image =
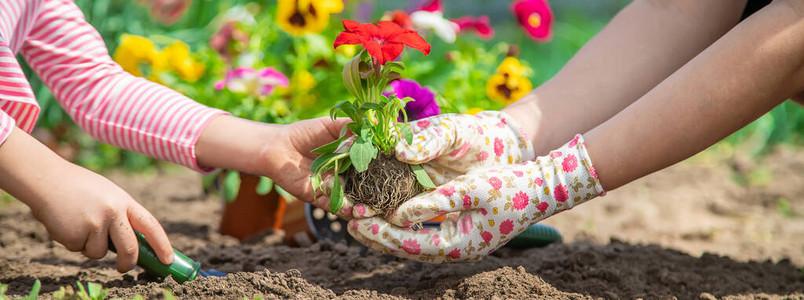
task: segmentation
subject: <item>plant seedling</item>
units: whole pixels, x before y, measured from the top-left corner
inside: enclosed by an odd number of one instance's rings
[[[355,98],[337,103],[330,109],[330,117],[334,119],[338,113],[343,113],[354,122],[345,126],[337,140],[312,151],[321,154],[312,164],[311,169],[314,173],[310,181],[315,191],[321,187],[323,173],[333,172],[333,185],[330,197],[330,211],[335,214],[342,205],[345,194],[357,203],[365,203],[380,211],[392,211],[402,202],[435,185],[420,165],[408,165],[395,159],[394,147],[401,139],[410,144],[412,140],[412,130],[407,124],[407,115],[404,110],[406,103],[414,99],[381,95],[388,81],[399,77],[404,64],[392,60],[400,55],[406,45],[428,54],[430,46],[416,31],[402,28],[392,22],[383,21],[378,24],[362,24],[349,20],[343,20],[345,31],[340,33],[335,42],[335,47],[346,44],[362,44],[365,48],[344,66],[342,74],[345,86]],[[341,183],[338,174],[345,178],[346,183]],[[350,139],[346,131],[354,135]],[[397,121],[401,115],[402,122]]]

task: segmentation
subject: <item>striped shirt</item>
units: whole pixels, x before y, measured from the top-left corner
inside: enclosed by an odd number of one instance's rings
[[[194,146],[203,129],[213,118],[226,112],[204,106],[170,89],[127,73],[111,59],[100,35],[85,19],[79,8],[70,0],[0,0],[0,145],[6,140],[15,126],[30,133],[37,119],[40,108],[15,56],[18,51],[39,77],[50,89],[57,100],[79,127],[97,139],[105,143],[186,166],[199,171],[207,171],[197,165]]]

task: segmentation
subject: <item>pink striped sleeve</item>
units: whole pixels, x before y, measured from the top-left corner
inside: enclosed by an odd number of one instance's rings
[[[87,23],[78,7],[69,0],[46,0],[22,49],[23,56],[79,126],[94,137],[105,143],[183,165],[199,171],[210,171],[198,167],[195,154],[195,144],[202,131],[213,118],[226,112],[204,106],[170,89],[124,72],[110,57],[104,43],[97,31]]]
[[[15,120],[7,114],[4,111],[0,110],[0,147],[2,145],[11,133],[15,125]]]

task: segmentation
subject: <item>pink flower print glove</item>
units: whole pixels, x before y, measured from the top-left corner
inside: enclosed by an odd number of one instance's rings
[[[581,135],[577,135],[572,141],[547,155],[523,163],[474,169],[428,193],[419,195],[404,203],[385,219],[381,217],[360,218],[359,213],[366,210],[359,204],[354,207],[355,219],[351,220],[347,228],[350,234],[357,240],[372,249],[397,256],[420,261],[436,263],[458,261],[475,261],[496,250],[532,224],[604,193],[588,155]],[[438,230],[429,228],[415,230],[409,227],[443,214],[448,214]]]
[[[475,115],[459,114],[443,114],[415,121],[409,123],[413,133],[413,143],[409,145],[403,141],[398,143],[396,147],[396,155],[399,160],[411,164],[418,164],[427,163],[423,166],[435,184],[440,185],[475,168],[504,164],[513,164],[530,160],[535,157],[531,142],[514,119],[505,113],[497,111],[484,111]]]

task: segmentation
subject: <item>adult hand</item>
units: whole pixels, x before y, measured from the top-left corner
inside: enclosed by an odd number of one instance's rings
[[[405,202],[385,219],[381,217],[362,218],[372,213],[361,204],[356,205],[353,210],[355,217],[348,225],[348,231],[360,242],[372,249],[397,256],[426,262],[465,261],[477,260],[496,250],[529,226],[549,216],[567,209],[604,193],[585,148],[583,140],[579,134],[571,142],[545,156],[524,163],[475,168],[430,192],[413,198]],[[444,214],[448,215],[438,229],[412,229],[411,226]]]
[[[475,115],[459,114],[443,114],[409,122],[413,136],[412,145],[400,140],[395,149],[397,160],[411,164],[421,164],[436,185],[441,185],[475,168],[524,162],[534,157],[531,143],[516,121],[506,114],[498,111],[484,111]],[[316,200],[317,206],[325,209],[329,209],[329,194],[332,187],[331,176],[322,183],[323,195]],[[336,215],[348,220],[352,218],[353,201],[344,196],[343,205]],[[357,215],[364,217],[376,214],[369,208],[362,205],[363,212]],[[352,139],[347,139],[338,150],[347,149]]]

